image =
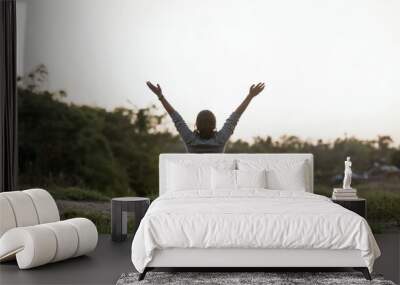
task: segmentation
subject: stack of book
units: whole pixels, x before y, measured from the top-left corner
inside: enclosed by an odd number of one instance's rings
[[[348,200],[357,199],[357,190],[355,189],[348,189],[338,188],[334,188],[333,194],[332,195],[332,199],[339,200]]]

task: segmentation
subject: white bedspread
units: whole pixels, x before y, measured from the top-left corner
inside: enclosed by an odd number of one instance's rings
[[[380,256],[380,251],[368,224],[364,218],[332,202],[328,198],[318,195],[305,192],[249,189],[231,192],[220,192],[218,196],[192,191],[173,192],[165,194],[155,200],[141,222],[132,244],[132,261],[136,269],[141,273],[152,258],[154,249],[177,248],[273,248],[330,249],[359,249],[367,266],[372,273],[373,261]]]

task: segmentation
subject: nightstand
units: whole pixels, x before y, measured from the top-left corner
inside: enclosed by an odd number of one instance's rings
[[[127,226],[128,218],[128,212],[133,212],[135,219],[134,235],[150,204],[150,199],[141,197],[120,197],[118,198],[113,198],[111,201],[111,233],[113,241],[122,241],[126,240],[128,232]]]
[[[352,211],[356,213],[364,218],[367,218],[367,212],[366,203],[366,199],[361,198],[357,198],[357,199],[348,200],[344,200],[332,199],[333,202],[338,204],[347,209]]]

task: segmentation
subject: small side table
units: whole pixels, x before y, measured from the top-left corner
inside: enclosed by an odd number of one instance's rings
[[[135,223],[134,232],[135,233],[150,204],[150,199],[141,197],[119,197],[111,199],[111,233],[113,241],[122,241],[126,240],[127,236],[127,232],[128,212],[134,212]]]
[[[357,199],[348,200],[344,200],[332,199],[333,202],[338,204],[345,208],[354,212],[366,219],[367,217],[367,212],[366,199],[361,198],[357,198]]]

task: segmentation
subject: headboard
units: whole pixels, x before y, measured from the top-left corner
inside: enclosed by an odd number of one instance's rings
[[[231,153],[227,154],[195,154],[181,153],[179,154],[160,154],[159,159],[159,193],[160,195],[166,192],[166,181],[167,177],[166,173],[167,163],[169,162],[187,160],[214,160],[222,158],[228,160],[232,159],[232,161],[242,158],[247,158],[249,157],[257,159],[285,160],[304,161],[306,165],[306,171],[305,175],[306,181],[306,191],[313,193],[314,180],[313,173],[313,154],[303,153],[299,154],[295,153],[279,154],[235,154]]]

